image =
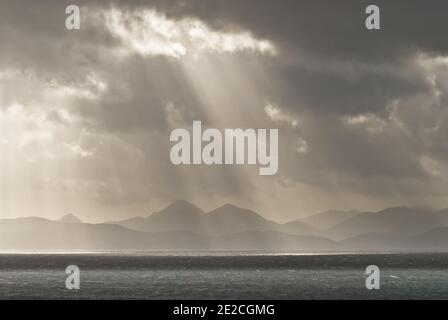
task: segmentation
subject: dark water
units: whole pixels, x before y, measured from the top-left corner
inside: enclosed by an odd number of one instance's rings
[[[0,299],[77,299],[81,298],[94,299],[444,299],[448,298],[448,254],[367,254],[307,255],[233,254],[225,253],[209,255],[205,254],[116,254],[0,254]],[[65,267],[74,264],[81,268],[81,289],[77,291],[67,290],[65,286]],[[365,286],[365,267],[373,264],[381,268],[381,290],[367,290]]]

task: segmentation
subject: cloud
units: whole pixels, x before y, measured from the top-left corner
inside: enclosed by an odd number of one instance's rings
[[[360,114],[362,115],[354,116],[349,116],[343,117],[343,121],[345,121],[348,125],[361,127],[370,132],[373,133],[382,131],[386,125],[386,121],[372,114]]]
[[[277,49],[268,41],[255,39],[250,32],[229,32],[213,30],[202,21],[194,18],[184,18],[177,20],[167,18],[164,14],[150,9],[126,11],[116,7],[105,11],[103,10],[98,14],[102,17],[98,23],[105,25],[109,32],[120,40],[122,47],[118,49],[127,52],[136,52],[144,56],[151,55],[164,55],[177,58],[190,54],[196,56],[202,52],[232,53],[245,50],[262,53],[275,54]],[[98,13],[94,12],[90,15],[93,19]]]
[[[65,7],[71,1],[7,1],[0,2],[0,134],[1,163],[7,169],[0,172],[1,209],[13,215],[26,214],[27,209],[39,211],[42,215],[59,216],[62,209],[98,218],[144,214],[175,198],[186,198],[208,207],[230,201],[262,211],[271,218],[283,220],[330,208],[358,208],[375,209],[390,205],[413,204],[448,205],[443,192],[448,186],[448,178],[444,173],[448,163],[447,135],[448,131],[448,60],[446,2],[432,0],[430,5],[412,2],[390,1],[378,1],[382,16],[382,30],[368,33],[364,27],[366,1],[260,1],[255,4],[249,1],[81,1],[81,30],[74,32],[65,30]],[[280,166],[277,176],[261,179],[252,167],[173,167],[169,161],[169,133],[173,128],[190,126],[193,120],[200,120],[210,128],[279,128]],[[32,196],[34,206],[19,204],[22,192]],[[425,28],[415,22],[425,20]],[[51,202],[51,214],[46,212]]]
[[[267,104],[264,110],[266,114],[272,121],[276,122],[285,123],[291,126],[292,127],[297,127],[299,123],[299,121],[291,116],[286,114],[278,108],[278,107],[271,104]]]

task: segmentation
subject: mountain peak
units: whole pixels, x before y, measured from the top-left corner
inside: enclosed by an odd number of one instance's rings
[[[235,205],[228,203],[225,204],[215,209],[216,210],[229,210],[240,209],[242,208],[238,207]]]
[[[202,211],[202,210],[193,204],[187,201],[182,199],[179,199],[174,201],[164,209],[162,210],[165,211],[190,211],[188,212],[194,211],[194,212],[198,211]]]
[[[419,206],[417,207],[400,206],[396,207],[393,207],[387,208],[378,212],[378,213],[387,214],[400,214],[398,213],[405,214],[412,214],[427,213],[432,212],[435,210],[430,207]]]
[[[435,211],[433,207],[429,206],[422,205],[418,206],[414,206],[413,209],[417,210],[426,211]]]
[[[253,219],[265,222],[270,222],[256,212],[252,210],[239,207],[229,203],[227,203],[209,212],[209,215],[214,216],[220,216],[233,217],[233,219]]]
[[[187,201],[183,200],[176,200],[170,204],[162,210],[154,213],[150,216],[150,220],[158,219],[162,216],[166,217],[169,216],[176,217],[181,216],[185,217],[186,216],[194,217],[192,216],[200,216],[205,213],[203,210],[197,207],[193,204]]]
[[[192,203],[187,201],[183,199],[178,199],[174,200],[171,204],[172,205],[182,205],[193,206],[193,204]]]
[[[68,223],[83,223],[79,218],[72,214],[67,214],[58,219],[59,222]]]

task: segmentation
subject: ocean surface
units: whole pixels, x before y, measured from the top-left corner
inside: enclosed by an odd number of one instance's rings
[[[0,299],[448,299],[448,254],[438,253],[412,254],[408,253],[378,254],[313,254],[291,253],[276,254],[268,253],[114,253],[44,254],[40,253],[28,254],[0,254]],[[66,289],[65,282],[67,276],[64,271],[68,265],[77,265],[81,271],[81,289],[73,291]],[[377,265],[380,269],[380,290],[367,290],[365,284],[366,279],[365,268],[369,265]]]

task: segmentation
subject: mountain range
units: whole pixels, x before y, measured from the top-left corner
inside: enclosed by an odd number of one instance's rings
[[[395,207],[376,212],[344,211],[328,211],[287,223],[282,224],[266,219],[254,211],[227,204],[207,212],[186,201],[178,200],[163,209],[145,217],[136,217],[124,220],[97,224],[85,223],[72,214],[66,215],[57,220],[50,220],[33,217],[13,219],[0,219],[0,250],[5,251],[17,250],[32,251],[101,251],[134,250],[162,251],[171,250],[179,251],[188,250],[282,250],[315,251],[377,250],[444,251],[448,249],[448,209],[436,210],[426,207]]]
[[[207,213],[187,201],[178,200],[159,212],[155,212],[145,218],[140,217],[119,221],[111,222],[137,231],[152,232],[175,231],[187,231],[200,234],[213,235],[222,235],[231,234],[248,231],[276,231],[301,235],[317,233],[314,228],[304,223],[297,221],[285,224],[280,224],[266,219],[257,213],[251,210],[238,207],[230,204],[226,204]]]

